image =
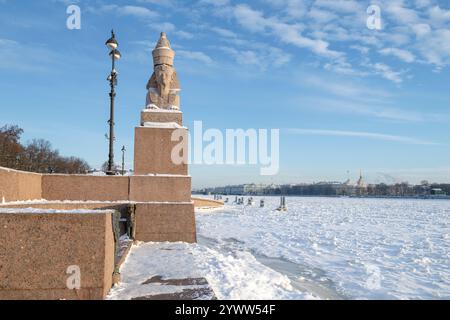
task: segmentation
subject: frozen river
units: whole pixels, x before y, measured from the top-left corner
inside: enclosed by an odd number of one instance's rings
[[[259,208],[260,197],[255,197],[255,206],[228,204],[222,209],[210,212],[197,212],[199,244],[192,249],[200,267],[220,298],[229,299],[250,298],[278,298],[285,299],[294,298],[371,299],[450,299],[450,200],[381,199],[294,197],[285,199],[290,210],[286,212],[275,211],[279,203],[279,197],[265,197],[265,208]]]

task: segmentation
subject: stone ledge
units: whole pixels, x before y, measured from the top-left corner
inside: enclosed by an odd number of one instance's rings
[[[130,176],[130,186],[129,197],[130,201],[143,202],[191,202],[191,178],[187,176]]]
[[[135,240],[147,242],[158,242],[165,241],[174,242],[179,241],[192,243],[196,241],[196,233],[195,212],[193,204],[186,204],[169,203],[165,204],[136,204],[135,217],[136,227]]]
[[[183,115],[181,111],[164,110],[163,112],[161,109],[154,110],[148,109],[147,110],[143,110],[141,113],[141,125],[146,122],[174,122],[181,126],[183,121]]]

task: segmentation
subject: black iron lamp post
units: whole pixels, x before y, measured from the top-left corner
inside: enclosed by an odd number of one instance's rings
[[[117,73],[115,69],[115,62],[121,58],[121,53],[117,50],[118,46],[118,43],[115,37],[114,31],[111,31],[112,37],[106,42],[106,46],[111,50],[109,55],[111,56],[112,62],[112,69],[110,74],[107,79],[110,83],[111,90],[109,94],[110,98],[110,118],[108,121],[110,129],[109,138],[109,151],[108,164],[107,175],[114,175],[116,174],[114,166],[114,142],[115,138],[114,131],[114,100],[116,95],[115,91],[115,87],[117,84]]]
[[[122,152],[122,175],[126,174],[125,173],[125,155],[126,149],[124,145],[121,150]]]

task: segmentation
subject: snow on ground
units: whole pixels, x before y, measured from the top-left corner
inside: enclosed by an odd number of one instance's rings
[[[197,264],[196,266],[205,277],[213,289],[218,299],[222,299],[226,300],[231,299],[236,300],[240,299],[259,300],[282,299],[315,299],[312,295],[301,292],[293,288],[290,281],[287,276],[281,274],[259,263],[251,253],[245,251],[230,253],[222,253],[198,244],[193,250]]]
[[[195,286],[165,285],[158,283],[143,284],[148,280],[154,277],[160,276],[165,280],[196,278],[205,278],[218,299],[301,299],[314,298],[310,295],[301,293],[293,289],[288,278],[259,263],[251,254],[243,252],[232,254],[221,253],[202,245],[181,243],[140,243],[133,246],[126,260],[121,268],[121,283],[113,288],[106,299],[119,300],[125,300],[152,295],[169,294],[181,292],[185,289],[207,287],[200,285]]]
[[[450,299],[450,200],[386,199],[328,198],[287,198],[288,213],[274,211],[279,203],[279,197],[265,197],[265,208],[259,208],[259,197],[255,197],[257,206],[227,205],[221,210],[197,213],[197,225],[200,244],[195,250],[200,269],[208,275],[208,279],[221,298],[302,298],[307,297],[296,289],[305,288],[323,298],[372,299]]]
[[[201,276],[197,271],[195,267],[195,262],[190,250],[192,245],[184,243],[139,243],[132,247],[125,261],[120,270],[121,276],[121,283],[113,288],[107,298],[114,300],[127,300],[143,296],[181,292],[186,288],[186,286],[164,285],[157,283],[143,284],[148,280],[154,277],[160,276],[164,279],[174,279],[197,278]]]

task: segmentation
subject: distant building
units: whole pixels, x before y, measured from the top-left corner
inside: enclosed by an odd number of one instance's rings
[[[433,196],[445,196],[447,195],[445,191],[444,191],[440,188],[433,188],[430,190],[430,194]]]
[[[235,195],[260,195],[264,194],[266,189],[267,189],[267,186],[261,184],[257,184],[251,183],[253,184],[233,185],[221,187],[210,188],[206,189],[207,194],[208,193],[214,194]]]
[[[406,182],[399,183],[388,185],[384,183],[372,184],[368,184],[365,180],[361,170],[359,177],[356,181],[347,180],[343,182],[329,181],[310,183],[285,184],[281,185],[272,184],[266,185],[254,183],[202,189],[198,191],[205,194],[242,195],[271,195],[294,196],[339,196],[362,197],[368,196],[375,197],[427,197],[450,198],[447,194],[450,194],[450,184],[430,184],[424,180],[420,185],[412,185]]]
[[[367,195],[367,185],[363,178],[362,173],[362,171],[360,171],[360,176],[356,184],[355,188],[356,196],[360,196]]]

